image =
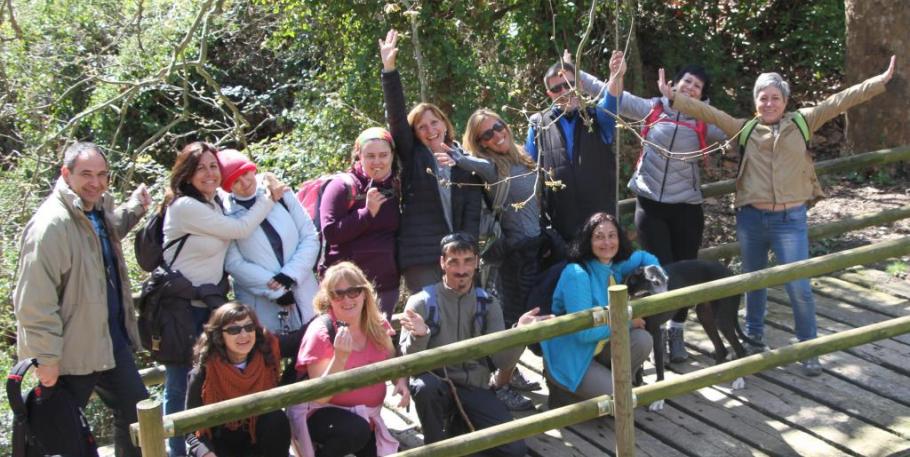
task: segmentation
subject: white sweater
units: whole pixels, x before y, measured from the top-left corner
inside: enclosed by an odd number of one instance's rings
[[[163,231],[165,244],[186,234],[190,234],[171,269],[180,271],[195,287],[205,284],[218,284],[223,277],[225,256],[231,240],[247,238],[255,231],[275,204],[270,198],[259,198],[256,203],[243,217],[237,218],[224,215],[222,209],[213,202],[206,204],[189,197],[178,197],[167,209],[164,220]],[[164,253],[165,262],[170,263],[180,243],[176,243]],[[195,307],[202,304],[194,302]]]

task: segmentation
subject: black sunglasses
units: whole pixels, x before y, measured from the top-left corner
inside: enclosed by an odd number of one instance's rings
[[[256,328],[255,323],[251,323],[244,325],[238,325],[226,327],[222,329],[223,332],[233,336],[239,335],[243,331],[247,333],[254,333]]]
[[[352,299],[359,297],[363,292],[365,288],[364,286],[354,286],[344,289],[337,289],[330,291],[330,294],[333,299],[341,299],[342,297],[346,297]]]
[[[549,88],[549,91],[555,94],[563,93],[561,92],[572,89],[575,83],[574,81],[567,81]]]
[[[498,120],[493,126],[477,136],[476,139],[478,142],[489,141],[494,136],[495,132],[501,132],[507,128],[504,123]]]

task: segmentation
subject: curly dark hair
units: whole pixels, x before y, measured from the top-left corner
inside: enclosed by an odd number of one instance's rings
[[[592,243],[592,239],[595,229],[600,225],[608,222],[614,225],[617,231],[619,242],[617,253],[612,259],[614,262],[627,260],[633,252],[631,244],[621,226],[614,216],[604,212],[600,212],[594,214],[588,218],[584,225],[577,234],[569,248],[568,259],[569,262],[582,264],[597,257],[593,254]]]
[[[256,351],[262,352],[267,366],[273,366],[278,363],[280,355],[272,353],[272,348],[266,337],[267,332],[261,325],[255,312],[249,306],[236,302],[228,302],[215,310],[211,315],[194,347],[194,359],[196,366],[204,365],[215,353],[224,360],[229,361],[222,330],[232,324],[243,320],[249,317],[255,326],[256,343],[248,358]]]

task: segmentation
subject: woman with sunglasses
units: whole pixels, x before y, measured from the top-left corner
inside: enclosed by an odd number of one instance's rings
[[[347,260],[356,263],[377,289],[380,307],[386,318],[390,319],[398,300],[400,279],[395,257],[395,238],[400,222],[399,201],[400,185],[395,164],[395,151],[393,137],[385,128],[373,127],[362,131],[354,143],[351,167],[348,172],[330,181],[325,187],[320,204],[320,222],[326,245],[324,264],[319,266],[322,273],[331,265]]]
[[[383,68],[381,78],[388,122],[401,161],[403,191],[401,203],[402,218],[398,238],[398,260],[407,286],[411,293],[416,293],[424,287],[438,282],[442,275],[439,263],[439,243],[444,235],[455,232],[465,232],[478,237],[481,205],[481,191],[479,180],[470,173],[460,169],[443,166],[434,158],[434,154],[446,155],[460,147],[454,139],[454,126],[438,106],[428,103],[419,103],[407,114],[405,97],[400,75],[396,68],[398,33],[391,29],[384,39],[378,40]]]
[[[186,410],[274,388],[278,385],[281,357],[295,351],[294,345],[280,340],[262,327],[255,312],[248,306],[233,301],[219,307],[212,314],[195,346],[195,366],[189,375],[186,403]],[[287,456],[290,443],[290,431],[288,419],[281,410],[258,415],[187,434],[186,439],[189,455],[196,457],[257,456],[268,457]]]
[[[226,216],[223,212],[218,191],[221,184],[221,172],[217,157],[217,149],[205,142],[194,142],[185,146],[178,154],[170,176],[162,211],[165,211],[163,223],[164,250],[163,261],[174,271],[178,271],[193,285],[192,296],[167,296],[168,306],[189,307],[194,322],[194,337],[200,333],[212,310],[225,303],[229,287],[224,268],[226,252],[231,241],[249,237],[259,226],[283,192],[283,186],[278,185],[256,190],[262,195],[246,214],[238,218]],[[166,414],[182,411],[185,405],[187,376],[191,367],[192,341],[186,341],[186,362],[165,364],[166,372],[164,398],[164,410]],[[169,438],[169,452],[172,457],[185,455],[185,446],[182,437]]]
[[[327,268],[313,305],[317,313],[331,319],[316,319],[309,325],[301,343],[297,361],[298,372],[306,373],[311,380],[388,359],[396,354],[390,337],[395,333],[380,312],[374,289],[361,270],[354,263],[342,262]],[[397,452],[398,444],[385,425],[380,414],[386,393],[385,383],[381,382],[324,398],[290,407],[288,411],[298,456],[311,457],[386,455]],[[402,395],[398,407],[406,407],[410,401],[407,379],[402,378],[395,381],[395,394]]]

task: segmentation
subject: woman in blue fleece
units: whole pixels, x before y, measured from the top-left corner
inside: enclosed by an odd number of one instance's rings
[[[569,263],[562,272],[553,296],[552,309],[554,314],[560,315],[608,305],[607,287],[611,284],[621,284],[625,276],[642,266],[660,264],[656,257],[644,251],[632,251],[630,244],[613,215],[601,212],[593,215],[588,219],[570,248]],[[568,391],[584,400],[613,392],[608,341],[610,334],[610,326],[599,326],[541,342],[548,381],[552,392],[554,388]],[[652,338],[644,328],[644,320],[634,318],[630,335],[632,369],[633,373],[640,367],[650,354],[653,344]]]

